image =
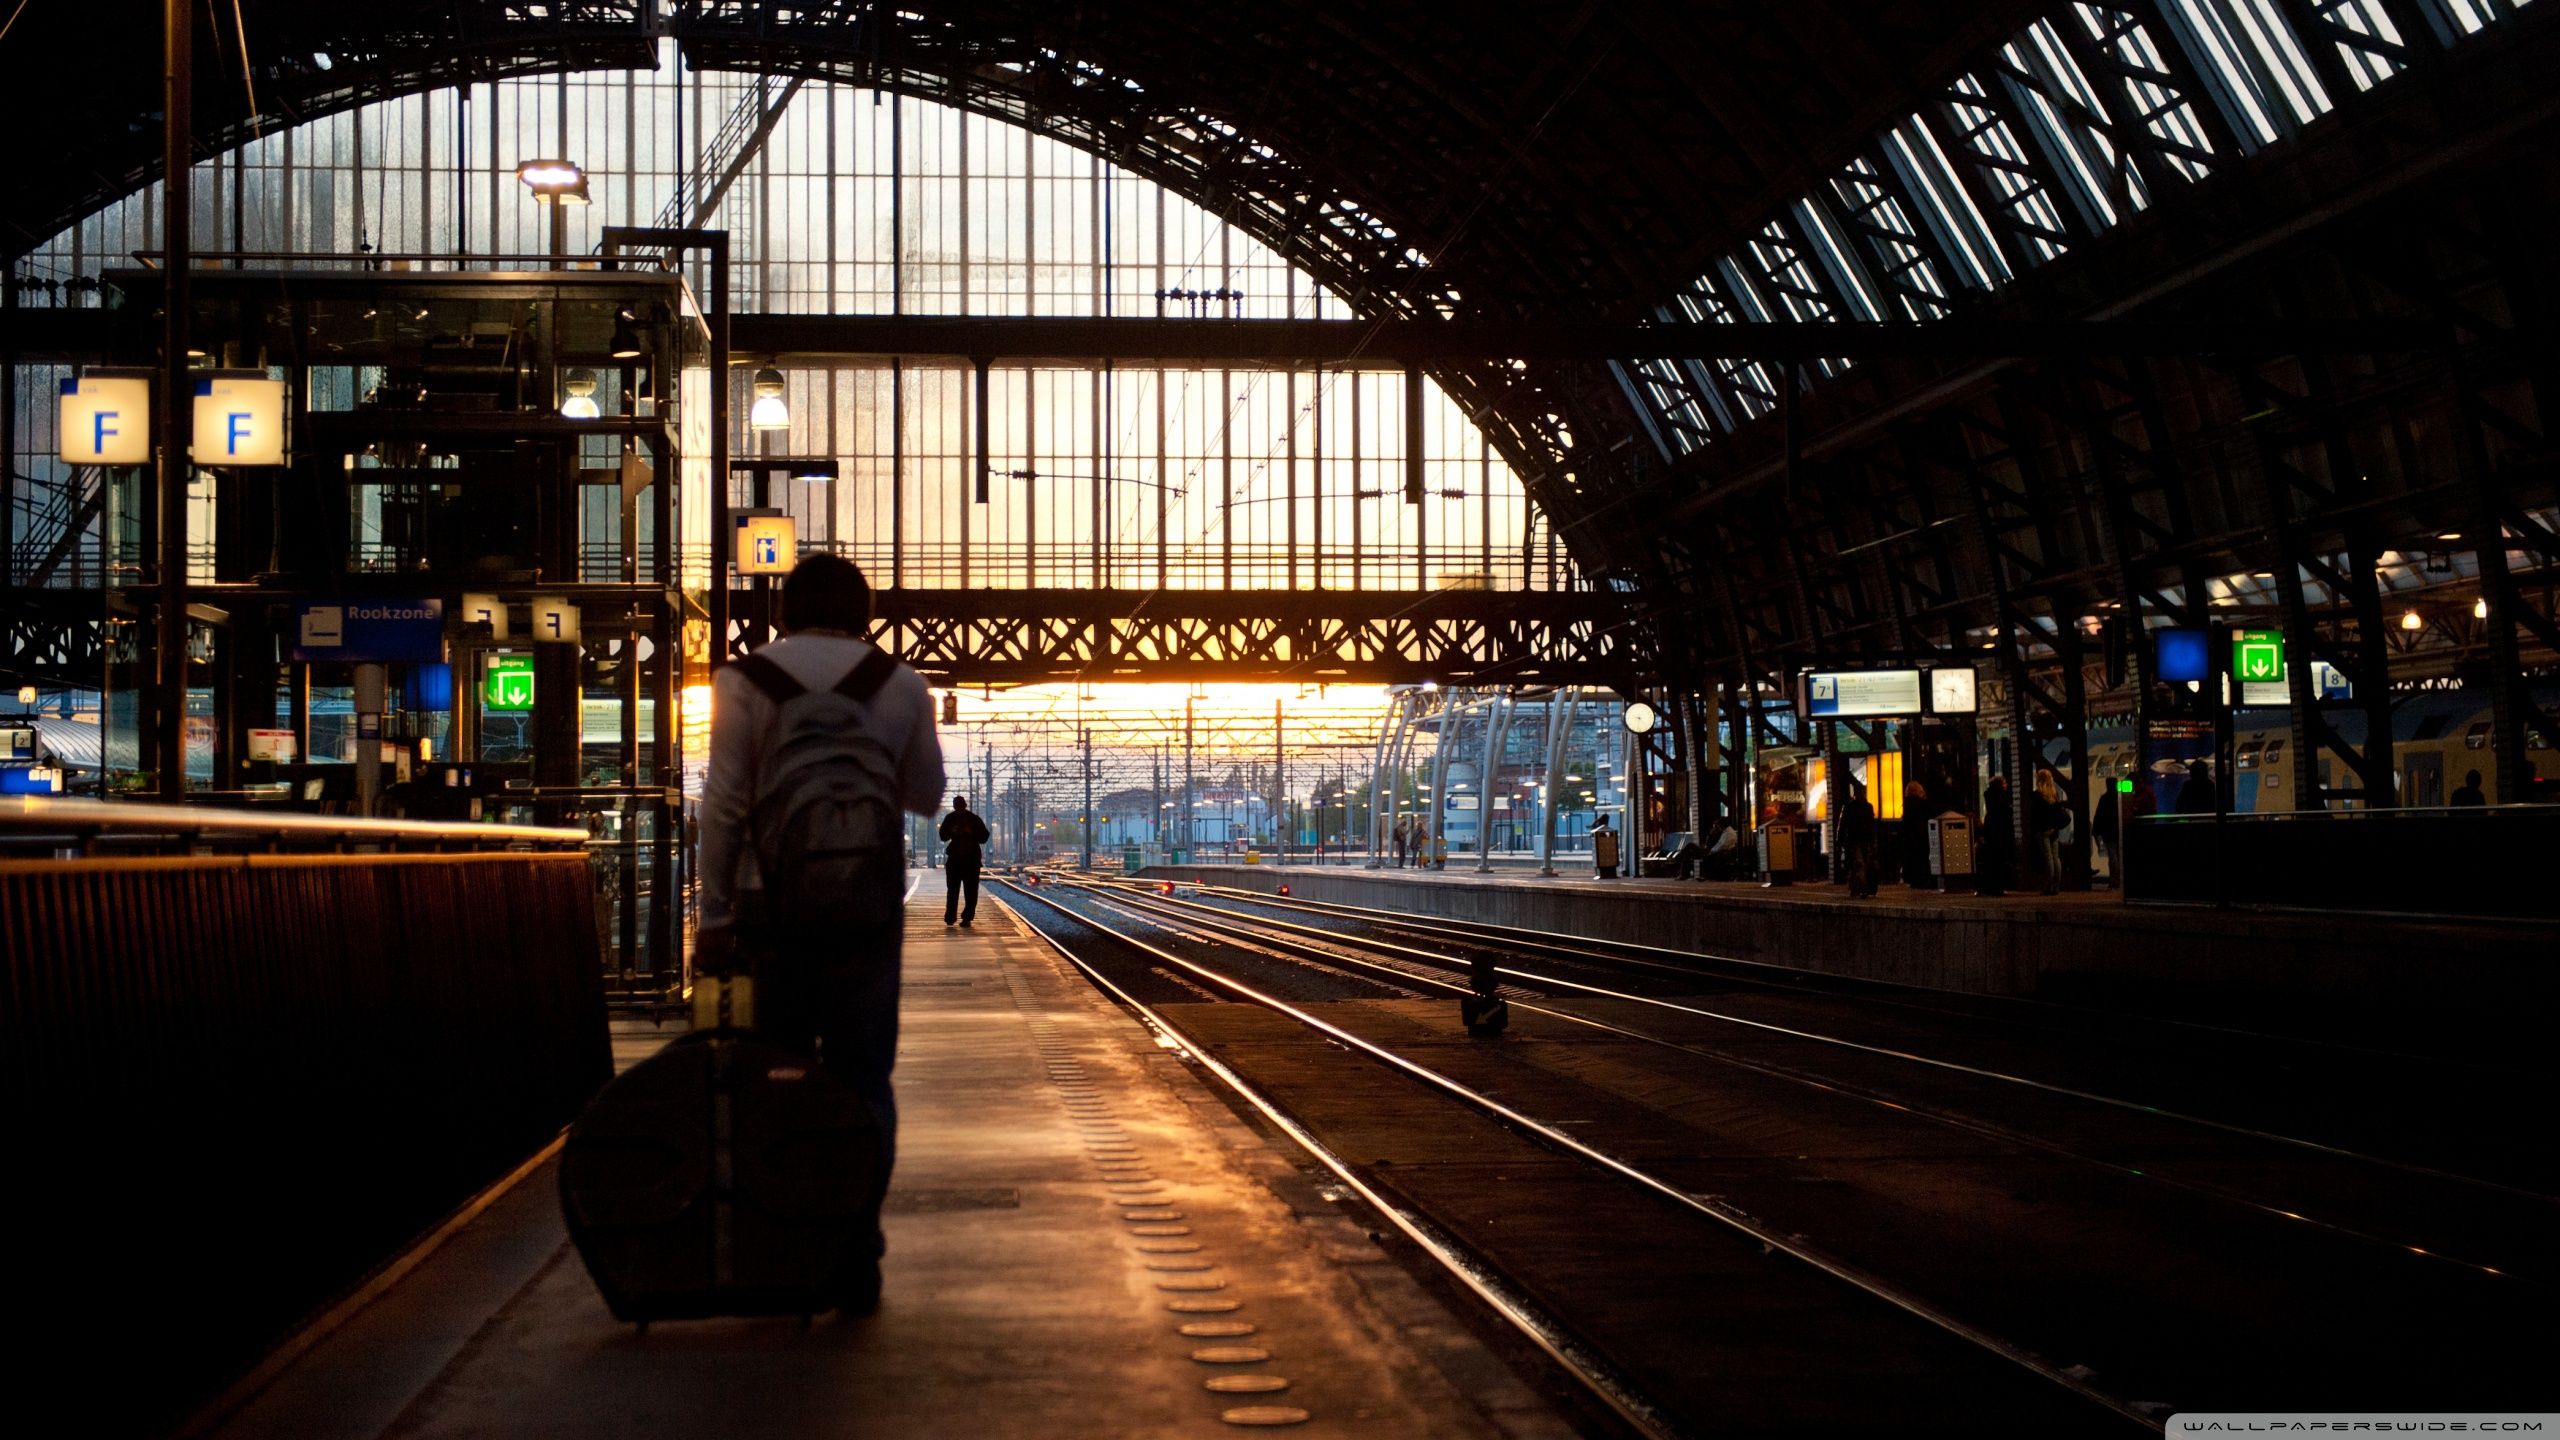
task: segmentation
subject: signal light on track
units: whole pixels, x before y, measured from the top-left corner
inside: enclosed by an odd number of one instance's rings
[[[1292,893],[1289,884],[1283,883],[1278,886],[1278,894],[1283,897],[1287,897]]]
[[[1161,895],[1168,896],[1174,895],[1175,885],[1171,881],[1160,882],[1159,889]]]

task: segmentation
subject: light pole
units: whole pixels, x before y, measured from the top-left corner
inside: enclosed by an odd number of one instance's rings
[[[750,475],[752,505],[759,511],[770,508],[770,477],[778,472],[806,484],[830,484],[839,478],[840,468],[837,461],[813,457],[779,457],[765,456],[730,461],[730,473]],[[758,604],[758,618],[769,642],[775,625],[771,596],[772,573],[766,572],[753,575]],[[714,539],[715,548],[725,552],[732,546],[733,537],[721,534]]]
[[[537,203],[548,207],[550,214],[549,254],[556,259],[566,258],[567,251],[565,206],[591,204],[587,175],[577,163],[568,160],[540,159],[525,161],[519,165],[517,175]]]

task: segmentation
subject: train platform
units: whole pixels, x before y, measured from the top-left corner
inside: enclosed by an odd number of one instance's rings
[[[2451,1033],[2528,1026],[2560,999],[2560,977],[2549,964],[2560,926],[2544,921],[2360,913],[2343,926],[2332,913],[2271,908],[2129,902],[2114,890],[1986,896],[1886,883],[1873,898],[1853,899],[1840,884],[1596,877],[1587,865],[1549,878],[1513,864],[1480,873],[1470,857],[1441,869],[1293,864],[1156,866],[1143,876],[1271,892],[1286,884],[1298,898],[1695,952],[1943,990],[2043,998],[2264,1027],[2369,1032],[2378,1026],[2424,1025]]]
[[[1183,1061],[991,902],[968,931],[943,927],[939,874],[926,874],[909,898],[898,1088],[901,1148],[887,1207],[884,1301],[872,1317],[660,1323],[643,1334],[609,1317],[564,1231],[551,1162],[533,1163],[246,1382],[193,1429],[230,1440],[517,1435],[617,1437],[1203,1435],[1271,1425],[1320,1436],[1561,1438],[1572,1429],[1328,1196],[1325,1186],[1203,1085]],[[665,1040],[642,1022],[617,1027],[617,1062],[628,1065]]]

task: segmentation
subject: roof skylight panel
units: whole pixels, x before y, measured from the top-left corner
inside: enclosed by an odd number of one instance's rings
[[[1921,213],[1918,218],[1938,236],[1940,252],[1962,267],[1962,281],[1971,288],[1987,290],[2006,282],[2012,272],[1991,235],[1986,221],[1954,173],[1930,126],[1914,115],[1887,136],[1886,157]]]

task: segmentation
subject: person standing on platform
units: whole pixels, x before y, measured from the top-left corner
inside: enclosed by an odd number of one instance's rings
[[[1394,851],[1396,868],[1404,868],[1409,847],[1413,844],[1413,822],[1411,816],[1399,815],[1393,825],[1391,838]]]
[[[938,832],[946,847],[946,927],[971,928],[977,903],[983,860],[983,848],[992,835],[984,820],[969,809],[965,796],[954,796],[952,812],[943,819]]]
[[[1933,805],[1930,789],[1923,781],[1915,778],[1906,785],[1904,812],[1900,834],[1904,882],[1912,888],[1925,888],[1934,884],[1930,863],[1928,820],[1940,811]]]
[[[2449,805],[2456,807],[2479,807],[2487,805],[2482,786],[2482,773],[2475,768],[2467,772],[2465,784],[2449,797]]]
[[[2216,778],[2210,760],[2198,759],[2189,764],[2187,777],[2176,798],[2175,812],[2184,815],[2211,815],[2218,811]]]
[[[1848,786],[1848,798],[1842,809],[1839,830],[1848,893],[1853,898],[1871,898],[1877,891],[1877,819],[1863,782],[1852,779]]]
[[[715,673],[709,766],[699,810],[700,917],[695,966],[706,973],[723,973],[751,958],[758,982],[755,1029],[777,1041],[808,1050],[862,1099],[881,1130],[883,1186],[894,1157],[896,1114],[892,1087],[902,970],[902,865],[866,864],[861,850],[805,855],[784,840],[799,824],[841,826],[861,817],[823,814],[809,796],[855,797],[876,806],[929,816],[943,791],[944,764],[928,687],[919,675],[861,637],[871,617],[871,587],[853,562],[822,553],[801,561],[782,582],[779,639]],[[877,1304],[879,1253],[875,1194],[869,1260],[861,1274],[842,1278],[840,1300],[848,1312],[864,1313]],[[895,810],[872,822],[895,827]]]
[[[1994,776],[1986,788],[1977,854],[1978,890],[1987,897],[2004,895],[2012,873],[2016,854],[2013,810],[2009,782],[2006,776]]]
[[[2091,835],[2098,853],[2103,857],[2108,881],[2112,886],[2118,882],[2117,839],[2121,813],[2117,787],[2113,781],[2101,778],[2100,795],[2092,818]]]
[[[2063,800],[2057,783],[2049,771],[2038,771],[2029,813],[2031,835],[2038,848],[2039,877],[2044,895],[2057,895],[2060,891],[2062,875],[2061,835],[2069,824],[2070,810]]]
[[[1604,814],[1596,817],[1591,835],[1593,843],[1596,874],[1598,878],[1617,878],[1620,854],[1619,835],[1610,825],[1608,816]]]

